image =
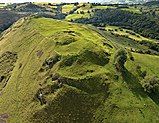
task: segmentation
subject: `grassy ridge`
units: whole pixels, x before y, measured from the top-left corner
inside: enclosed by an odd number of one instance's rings
[[[70,87],[72,85],[67,85],[53,93],[46,95],[47,102],[48,102],[46,106],[41,106],[39,102],[34,100],[34,96],[39,89],[40,88],[39,84],[41,83],[44,89],[49,83],[48,76],[47,74],[59,73],[61,77],[62,76],[69,78],[74,76],[68,76],[65,71],[69,66],[65,65],[59,69],[59,62],[51,69],[46,73],[40,73],[38,72],[42,65],[45,60],[46,59],[58,53],[62,58],[63,63],[68,55],[72,57],[79,54],[85,54],[85,49],[89,49],[92,54],[92,57],[97,57],[93,55],[93,54],[97,52],[109,52],[109,48],[103,48],[101,41],[105,39],[97,33],[88,29],[87,27],[75,24],[65,22],[57,21],[49,19],[40,18],[38,19],[25,20],[25,22],[20,25],[18,24],[22,21],[17,22],[11,31],[6,34],[3,38],[1,42],[1,53],[8,51],[15,51],[18,55],[18,59],[12,72],[12,75],[7,85],[3,90],[3,94],[0,99],[2,103],[1,104],[2,109],[0,110],[0,114],[8,113],[10,117],[8,120],[10,122],[30,122],[31,117],[35,117],[33,119],[34,122],[38,122],[36,119],[37,115],[31,115],[34,113],[38,114],[38,120],[42,116],[37,112],[41,112],[45,113],[44,109],[48,107],[48,112],[52,110],[49,105],[57,105],[57,101],[54,102],[54,97],[56,97],[60,100],[62,99],[63,95],[68,94],[70,89],[74,96],[73,90],[78,91],[78,83],[76,83]],[[86,96],[87,100],[82,96],[84,92],[80,92],[76,93],[83,98],[84,102],[79,102],[82,106],[85,101],[89,103],[98,104],[98,100],[93,102],[88,100],[95,99],[89,94],[92,90],[90,89],[90,91]],[[94,66],[100,67],[97,63],[94,63],[88,59],[87,65],[84,61],[80,66],[85,66],[84,72],[88,69],[93,69]],[[65,41],[63,37],[68,37],[68,41],[72,39],[76,41],[69,44],[62,44],[57,42]],[[78,113],[85,112],[85,116],[89,113],[89,118],[84,118],[86,121],[92,117],[92,112],[88,112],[85,108]],[[74,111],[72,112],[66,110],[66,114],[64,115],[61,114],[61,120],[66,120],[65,115],[69,116],[69,113],[75,113]],[[88,87],[82,91],[86,91],[90,88],[96,85],[100,85],[100,83],[94,83],[95,85],[91,85],[91,83],[88,83]],[[56,120],[56,115],[62,111],[56,110],[55,114],[52,114],[53,119]],[[73,79],[80,79],[81,75],[77,72],[75,76],[78,77]],[[77,108],[73,106],[76,100],[70,104],[64,104],[64,105],[69,105],[75,108]],[[40,51],[43,52],[41,57],[36,54]],[[76,116],[71,117],[80,119],[77,121],[82,121],[82,119]],[[90,107],[89,104],[85,103],[86,107]],[[47,119],[46,123],[47,122],[51,122],[51,119]],[[41,122],[45,121],[46,117],[44,117]],[[86,65],[91,66],[87,69]],[[48,84],[43,82],[47,80]],[[92,40],[94,36],[96,40]],[[81,43],[81,45],[77,45],[77,43]],[[92,47],[95,51],[91,51]],[[94,107],[91,106],[93,111]],[[84,83],[81,83],[83,87]],[[75,86],[77,88],[71,88]],[[72,100],[72,96],[69,98]],[[94,72],[95,76],[97,74]],[[90,73],[88,76],[92,75]],[[97,75],[97,80],[99,77]],[[99,93],[98,91],[94,93]]]

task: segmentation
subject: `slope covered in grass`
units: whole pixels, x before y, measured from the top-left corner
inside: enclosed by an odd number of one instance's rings
[[[40,18],[36,19],[32,18],[33,19],[27,19],[21,20],[14,25],[11,30],[7,32],[1,39],[0,45],[1,49],[1,55],[8,51],[16,53],[18,58],[14,64],[14,68],[10,78],[2,92],[0,99],[2,103],[1,104],[0,114],[8,113],[9,117],[8,122],[54,122],[58,120],[67,122],[76,120],[77,122],[81,122],[90,121],[93,115],[92,113],[99,104],[98,99],[92,95],[95,95],[101,93],[100,86],[101,83],[100,76],[101,73],[107,73],[107,70],[102,70],[102,66],[106,65],[109,61],[110,47],[104,48],[101,42],[105,39],[95,32],[89,29],[85,26],[58,21],[50,19]],[[36,96],[37,92],[42,88],[47,103],[41,106],[39,101]],[[55,76],[58,76],[58,80],[63,81],[63,87],[58,88],[58,83]],[[44,115],[49,113],[51,118],[47,119],[48,115]],[[98,70],[102,71],[100,73],[96,72]],[[77,96],[78,100],[73,98]],[[101,56],[97,56],[100,52]],[[1,65],[4,65],[2,61]],[[100,88],[96,88],[97,85]],[[97,82],[94,80],[99,80]]]
[[[68,5],[63,5],[62,8],[62,13],[68,13],[75,8],[74,4],[70,4]]]
[[[140,54],[134,54],[135,60],[134,62],[128,60],[126,66],[126,71],[123,75],[115,71],[113,64],[114,58],[114,54],[116,50],[113,44],[107,38],[102,36],[98,31],[93,30],[84,25],[70,23],[51,19],[41,18],[25,18],[20,20],[4,33],[0,40],[0,62],[1,71],[5,72],[11,66],[12,66],[9,73],[9,77],[8,81],[3,80],[6,84],[2,89],[0,97],[0,116],[7,116],[7,118],[0,118],[0,121],[7,121],[10,123],[55,123],[59,122],[72,123],[87,123],[92,122],[96,123],[105,122],[134,122],[138,123],[145,122],[153,122],[157,121],[159,108],[157,104],[145,93],[141,87],[140,82],[131,70],[135,64],[140,61],[140,64],[144,66],[147,62],[143,60],[139,61]],[[149,65],[157,64],[157,62],[151,62],[154,60],[147,58],[150,56],[142,56],[149,61]],[[159,72],[153,67],[151,68],[155,70],[154,74],[158,76]],[[12,55],[6,55],[11,59],[7,61],[4,54],[8,54],[8,53]],[[42,100],[39,99],[39,94],[43,94]],[[158,57],[152,57],[158,61]]]

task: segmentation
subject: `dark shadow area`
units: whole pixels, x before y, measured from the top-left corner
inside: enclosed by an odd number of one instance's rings
[[[134,94],[139,98],[140,95],[142,97],[145,98],[147,97],[147,95],[144,91],[144,90],[141,85],[138,78],[137,78],[130,72],[125,68],[124,69],[122,73],[123,80],[128,84],[129,88],[133,93]]]
[[[157,95],[153,93],[154,94],[149,94],[149,96],[158,106],[159,104],[159,99],[158,95]]]
[[[157,95],[153,94],[147,94],[144,90],[138,79],[130,72],[125,68],[124,69],[122,73],[123,80],[126,82],[133,93],[134,94],[139,98],[139,96],[144,97],[142,98],[150,97],[158,106],[159,104],[159,97]]]

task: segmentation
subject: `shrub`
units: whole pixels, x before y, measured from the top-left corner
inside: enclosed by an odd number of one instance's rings
[[[146,78],[144,77],[148,74],[147,73],[146,71],[142,71],[141,68],[142,67],[138,65],[137,67],[136,65],[136,71],[139,76],[143,78]]]
[[[145,78],[147,74],[147,71],[144,71],[139,75],[143,78]]]
[[[74,6],[78,6],[79,4],[80,3],[76,2],[75,1]]]
[[[46,71],[47,70],[51,69],[53,66],[55,64],[61,60],[61,56],[57,54],[55,54],[55,55],[45,60],[42,66],[42,67],[39,72],[43,72],[45,68]]]
[[[5,78],[5,76],[1,76],[0,74],[0,82],[2,82]]]
[[[119,75],[115,74],[114,76],[114,80],[119,80]]]
[[[127,59],[127,53],[124,49],[121,49],[117,50],[114,57],[114,61],[115,63],[116,69],[120,71],[124,69],[124,65]]]
[[[158,78],[155,76],[149,76],[145,78],[142,82],[142,86],[147,93],[152,94],[152,93],[159,94],[159,78]]]
[[[156,43],[144,40],[143,39],[140,43],[140,44],[148,47],[152,50],[157,51],[155,52],[159,52],[159,45]]]
[[[80,14],[85,14],[85,12],[84,11],[80,11]]]
[[[135,60],[131,52],[129,51],[128,50],[128,55],[131,61],[134,61]]]

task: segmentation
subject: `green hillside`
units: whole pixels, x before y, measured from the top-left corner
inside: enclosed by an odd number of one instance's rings
[[[154,123],[159,122],[159,114],[158,99],[147,94],[144,90],[141,85],[142,78],[137,74],[136,67],[140,65],[142,70],[146,70],[148,75],[155,75],[159,77],[159,65],[158,67],[159,56],[135,53],[132,53],[134,60],[130,60],[130,54],[128,50],[126,50],[128,58],[123,71],[117,71],[115,68],[114,63],[117,52],[123,45],[117,45],[112,35],[102,35],[98,30],[94,30],[92,27],[80,24],[71,23],[64,21],[42,18],[28,17],[22,19],[17,22],[9,29],[4,32],[0,40],[0,93],[0,122],[19,123],[100,123],[121,123],[125,122],[134,123]],[[42,99],[38,97],[42,93]]]

